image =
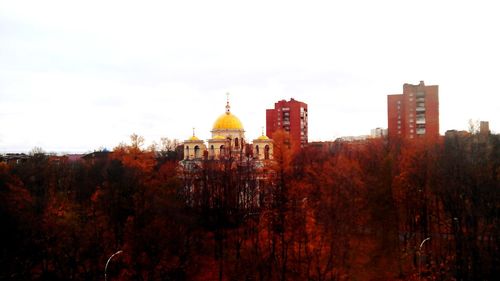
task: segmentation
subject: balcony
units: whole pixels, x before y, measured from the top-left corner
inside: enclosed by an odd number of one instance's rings
[[[425,124],[426,122],[425,118],[417,118],[416,120],[416,124]]]

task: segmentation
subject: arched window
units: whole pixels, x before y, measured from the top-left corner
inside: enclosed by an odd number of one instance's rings
[[[269,145],[266,145],[265,148],[264,157],[266,160],[269,159],[269,153],[270,149]]]
[[[235,138],[234,141],[235,148],[239,148],[239,139],[237,138]]]
[[[245,156],[248,157],[253,157],[253,150],[251,145],[249,144],[245,144]],[[243,144],[242,145],[243,147]]]
[[[186,146],[185,153],[185,159],[189,159],[189,158],[190,154],[189,156],[190,151],[189,146]]]
[[[210,155],[209,156],[213,158],[215,154],[214,146],[212,145],[211,144],[210,151]]]
[[[224,156],[225,152],[225,148],[224,145],[221,145],[219,149],[220,149],[220,154],[219,152],[220,156]]]
[[[259,147],[260,146],[256,145],[255,148],[257,158],[260,158],[260,154]]]
[[[197,144],[194,148],[194,157],[195,159],[200,158],[201,154],[200,156],[200,149],[198,145]]]

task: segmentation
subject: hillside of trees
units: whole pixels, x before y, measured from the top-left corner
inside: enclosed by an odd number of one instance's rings
[[[105,265],[111,255],[121,250],[108,264],[107,280],[436,280],[496,280],[500,274],[500,139],[498,135],[483,136],[474,134],[448,136],[438,143],[393,141],[374,139],[359,143],[338,142],[327,150],[312,147],[291,149],[282,136],[275,138],[274,161],[265,166],[259,165],[248,155],[239,159],[228,158],[221,161],[204,161],[192,168],[181,165],[175,152],[160,153],[153,148],[143,148],[141,139],[135,136],[129,144],[120,145],[104,157],[76,161],[54,160],[46,153],[36,152],[20,163],[0,163],[0,280],[104,280]]]

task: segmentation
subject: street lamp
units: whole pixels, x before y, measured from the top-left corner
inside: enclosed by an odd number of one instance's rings
[[[431,237],[428,237],[424,239],[420,244],[418,252],[418,277],[420,281],[421,279],[421,272],[420,268],[421,264],[421,249],[425,242],[426,242],[431,239],[429,238]]]
[[[109,263],[114,256],[122,253],[124,251],[120,250],[110,256],[107,261],[105,267],[105,281],[107,281],[107,268]]]

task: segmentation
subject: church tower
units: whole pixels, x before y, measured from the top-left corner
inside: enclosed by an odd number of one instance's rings
[[[214,123],[211,133],[212,133],[212,138],[208,140],[208,156],[212,159],[219,159],[222,157],[231,155],[235,156],[243,151],[245,143],[245,132],[242,124],[238,117],[231,113],[229,99],[229,94],[228,94],[225,113],[219,116]]]
[[[203,156],[203,154],[206,149],[204,142],[197,137],[195,136],[194,127],[193,130],[193,135],[188,140],[184,141],[184,159],[188,160],[192,160],[201,159]]]

